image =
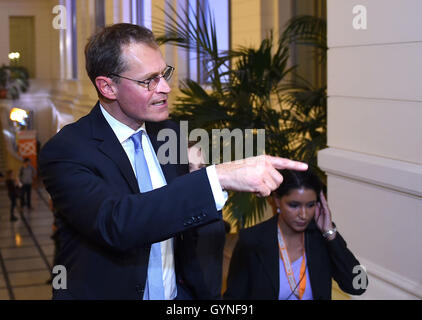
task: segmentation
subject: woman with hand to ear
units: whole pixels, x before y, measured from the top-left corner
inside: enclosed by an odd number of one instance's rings
[[[355,273],[355,266],[360,266],[359,262],[348,248],[345,242],[332,221],[331,213],[323,193],[320,181],[316,175],[309,170],[303,172],[287,170],[282,170],[283,182],[272,196],[276,205],[276,213],[274,217],[255,226],[240,231],[239,238],[232,255],[227,283],[227,290],[224,295],[224,299],[268,299],[293,300],[331,299],[332,279],[336,281],[341,289],[345,292],[354,295],[359,295],[365,292],[367,283],[366,272],[363,276]],[[354,279],[358,275],[363,279]]]

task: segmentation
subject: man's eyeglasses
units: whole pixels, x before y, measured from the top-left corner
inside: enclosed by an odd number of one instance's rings
[[[148,79],[144,80],[137,80],[129,78],[119,75],[111,73],[110,75],[113,76],[133,81],[145,87],[150,91],[153,91],[158,85],[162,77],[163,78],[168,82],[171,78],[174,72],[175,68],[171,66],[167,66],[163,73]]]

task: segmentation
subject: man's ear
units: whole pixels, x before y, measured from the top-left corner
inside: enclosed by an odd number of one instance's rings
[[[116,100],[117,94],[117,89],[115,85],[111,79],[107,77],[103,76],[97,76],[95,80],[96,86],[100,93],[106,98],[112,100]]]

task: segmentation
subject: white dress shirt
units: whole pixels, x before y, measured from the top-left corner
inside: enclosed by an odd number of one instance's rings
[[[177,294],[176,281],[174,265],[173,238],[171,238],[161,242],[161,248],[163,272],[163,279],[165,299],[170,300],[176,298]],[[146,132],[144,124],[136,131],[117,120],[106,111],[100,103],[100,108],[106,120],[111,127],[126,153],[132,166],[135,176],[136,172],[134,166],[135,149],[132,141],[130,138],[133,134],[142,130]],[[142,144],[151,179],[153,189],[162,187],[167,184],[154,150],[149,141],[146,135],[142,135]],[[210,183],[216,205],[217,210],[221,210],[227,200],[227,192],[223,191],[219,182],[216,171],[215,166],[213,165],[206,168],[207,173]]]

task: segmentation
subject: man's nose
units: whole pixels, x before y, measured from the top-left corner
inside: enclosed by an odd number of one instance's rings
[[[157,92],[164,93],[169,93],[171,90],[171,88],[168,82],[162,77],[161,77],[156,89]]]

